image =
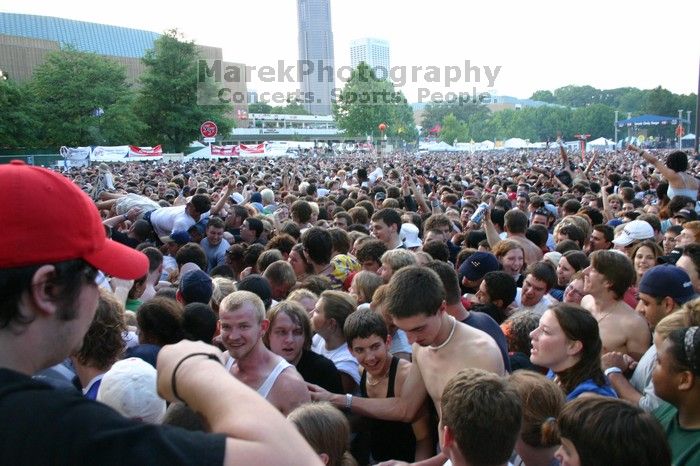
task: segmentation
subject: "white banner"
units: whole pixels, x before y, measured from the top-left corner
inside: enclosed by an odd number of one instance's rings
[[[123,162],[123,159],[129,154],[129,146],[95,146],[92,153],[92,159],[96,162]]]

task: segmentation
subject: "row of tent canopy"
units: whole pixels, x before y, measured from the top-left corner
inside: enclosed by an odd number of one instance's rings
[[[445,142],[419,142],[419,150],[425,150],[429,152],[448,152],[479,151],[499,149],[546,149],[548,142],[538,142],[532,143],[520,138],[511,138],[498,145],[494,142],[489,140],[485,140],[480,142],[458,143],[451,145]],[[601,150],[615,150],[615,141],[601,137],[587,142],[587,148]],[[578,141],[565,142],[566,146],[574,148],[578,146]],[[554,143],[549,143],[550,147],[554,147]]]

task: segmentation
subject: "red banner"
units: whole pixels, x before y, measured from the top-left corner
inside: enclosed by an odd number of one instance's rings
[[[265,151],[264,144],[250,145],[240,144],[240,152],[242,155],[263,154]]]
[[[211,155],[214,156],[224,157],[231,156],[239,156],[239,145],[227,145],[223,146],[211,145]]]
[[[140,157],[147,156],[158,157],[162,157],[162,148],[160,144],[154,147],[141,147],[129,145],[129,157]]]

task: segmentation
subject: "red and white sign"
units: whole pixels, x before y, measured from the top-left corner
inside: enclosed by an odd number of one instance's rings
[[[211,155],[214,157],[249,156],[259,156],[265,154],[265,144],[247,145],[243,144],[237,145],[211,145]]]
[[[128,157],[145,157],[143,156],[152,157],[162,157],[163,154],[161,144],[154,147],[139,147],[131,145],[130,144]]]
[[[211,145],[211,156],[222,157],[239,156],[239,145],[227,145],[223,146],[217,145]]]
[[[212,121],[206,121],[200,126],[200,131],[203,137],[208,138],[215,137],[218,132],[218,128],[216,124]]]
[[[263,144],[251,145],[240,144],[240,154],[245,155],[264,154],[265,150],[264,143]]]

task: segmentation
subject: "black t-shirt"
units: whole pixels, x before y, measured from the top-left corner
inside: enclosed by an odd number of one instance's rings
[[[340,373],[333,362],[329,359],[312,351],[307,350],[303,350],[302,355],[296,367],[297,370],[306,382],[318,385],[332,393],[344,393],[341,380]]]
[[[191,432],[180,428],[143,423],[125,418],[109,407],[101,403],[89,400],[78,394],[54,389],[48,385],[11,370],[0,369],[0,464],[5,465],[162,465],[222,465],[224,458],[226,437],[221,434],[208,434],[200,432]]]

